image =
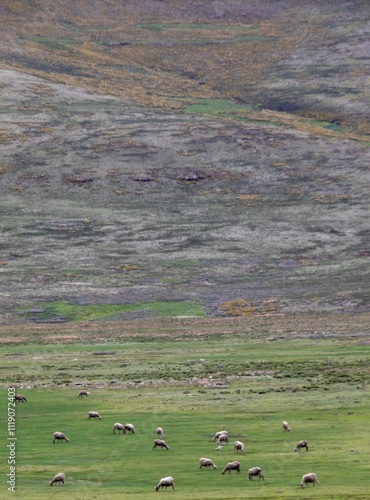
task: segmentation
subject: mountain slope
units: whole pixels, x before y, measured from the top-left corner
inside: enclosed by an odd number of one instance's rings
[[[366,2],[347,3],[316,2],[309,10],[298,2],[265,2],[263,9],[257,2],[232,1],[225,7],[223,2],[167,2],[96,2],[88,9],[85,2],[37,2],[3,3],[0,12],[3,30],[1,83],[3,88],[0,181],[1,245],[0,262],[2,302],[0,311],[3,322],[45,318],[46,302],[70,301],[77,304],[123,305],[175,301],[195,304],[207,314],[243,316],[289,312],[362,312],[368,310],[368,258],[370,254],[368,223],[369,154],[367,124],[364,110],[366,67],[360,52],[366,49]],[[144,312],[122,311],[119,318],[157,314],[151,306]],[[29,309],[31,313],[18,315],[17,307]]]

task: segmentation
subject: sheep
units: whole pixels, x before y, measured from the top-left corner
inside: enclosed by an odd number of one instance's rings
[[[133,424],[128,423],[124,425],[125,432],[128,432],[133,434],[135,433],[135,429]]]
[[[126,433],[125,426],[123,424],[119,423],[115,423],[113,429],[113,433],[116,433],[116,429],[117,430],[119,434],[119,431],[122,431],[122,433]]]
[[[52,486],[57,483],[61,483],[64,487],[65,479],[65,474],[62,472],[55,475],[50,482],[50,486]]]
[[[80,391],[78,395],[76,396],[82,399],[84,395],[86,397],[87,397],[89,393],[88,391]]]
[[[306,452],[308,452],[308,442],[305,440],[300,440],[296,445],[294,449],[295,452],[299,452],[302,448],[306,448]]]
[[[93,411],[89,411],[88,414],[88,419],[95,418],[99,418],[97,419],[101,420],[101,417],[98,412]]]
[[[286,431],[290,432],[291,429],[290,428],[287,422],[285,421],[283,421],[282,426],[284,431]]]
[[[318,486],[318,483],[317,478],[315,473],[308,473],[304,475],[303,474],[300,485],[303,489],[305,485],[311,483],[313,484],[313,488],[317,483]]]
[[[226,434],[227,436],[228,432],[226,430],[222,430],[222,431],[215,432],[217,433],[213,436],[212,441],[214,441],[218,440],[221,435]]]
[[[245,444],[239,441],[235,441],[234,446],[234,450],[236,450],[236,452],[244,452],[245,445],[243,445]]]
[[[167,476],[169,477],[162,478],[156,486],[155,489],[155,491],[157,491],[161,488],[165,487],[166,489],[171,486],[173,490],[175,490],[174,485],[174,480],[171,476]]]
[[[217,443],[220,447],[221,446],[226,443],[227,445],[228,441],[228,434],[221,434],[218,439]]]
[[[166,444],[164,440],[156,439],[154,441],[153,450],[157,448],[157,447],[164,448],[168,450],[169,448],[167,444]]]
[[[252,481],[253,477],[259,477],[259,480],[261,480],[261,477],[264,481],[264,475],[263,477],[262,471],[260,467],[254,467],[248,470],[248,479]]]
[[[230,475],[232,470],[236,470],[237,475],[238,474],[242,473],[240,471],[240,462],[236,461],[231,461],[233,462],[229,462],[225,467],[222,472],[223,476],[228,470]]]
[[[163,438],[165,437],[164,435],[164,431],[161,427],[157,427],[155,431],[156,435],[157,435]]]
[[[217,467],[213,462],[211,459],[207,458],[200,458],[199,460],[200,464],[200,468],[205,467],[207,468],[212,467],[213,469],[217,469]]]
[[[25,395],[19,394],[15,394],[14,397],[14,401],[17,402],[21,403],[28,402],[28,400]]]
[[[53,443],[58,442],[66,441],[67,443],[69,442],[69,438],[62,432],[54,432],[53,435]]]

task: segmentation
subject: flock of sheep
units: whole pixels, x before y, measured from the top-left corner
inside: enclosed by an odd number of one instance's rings
[[[213,442],[217,442],[216,450],[220,450],[225,444],[228,444],[229,438],[228,431],[222,430],[215,433],[212,439]],[[161,427],[157,427],[155,431],[157,437],[153,442],[153,450],[158,447],[170,450],[164,439],[164,432]],[[122,424],[117,422],[113,426],[113,433],[121,432],[124,434],[128,433],[135,434],[135,427],[132,423]],[[302,475],[300,485],[303,488],[310,483],[314,486],[318,483],[316,474],[312,472]],[[155,487],[156,492],[160,489],[171,487],[174,491],[174,480],[172,476],[168,476],[161,479]],[[236,474],[241,474],[240,466],[240,462],[236,460],[227,463],[222,471],[222,475],[228,472],[236,471]],[[260,467],[256,466],[248,469],[248,479],[251,480],[256,477],[260,479],[264,480],[264,476]],[[217,467],[211,459],[204,457],[199,459],[199,468],[210,468],[217,469]],[[50,486],[57,484],[65,485],[65,474],[62,471],[54,476],[50,482]],[[53,443],[60,442],[69,442],[69,438],[63,432],[57,431],[53,433]],[[294,451],[298,453],[301,449],[305,449],[308,453],[308,443],[305,439],[297,442]],[[243,453],[245,450],[245,444],[238,440],[234,442],[233,448],[236,453]],[[101,420],[102,417],[95,411],[88,411],[88,419],[96,419]],[[14,400],[19,403],[23,403],[28,401],[24,395],[16,394]],[[289,432],[291,429],[285,420],[282,424],[283,430]],[[89,393],[86,391],[80,391],[77,397],[87,397]]]
[[[221,449],[222,445],[228,443],[228,433],[225,429],[217,432],[213,437],[212,440],[217,442],[217,450]],[[311,483],[315,486],[317,483],[317,478],[315,473],[307,473],[302,476],[300,484],[302,488]],[[232,461],[226,465],[222,472],[223,475],[228,471],[230,475],[232,470],[236,470],[236,474],[240,474],[240,461]],[[248,470],[248,479],[251,480],[255,477],[264,480],[261,467],[253,467]],[[209,458],[200,458],[200,467],[212,467],[216,470],[217,466]],[[304,448],[308,451],[308,442],[305,440],[301,440],[295,445],[294,451],[297,452]],[[238,440],[234,442],[234,451],[239,452],[245,452],[245,444]],[[290,432],[290,428],[287,422],[285,420],[282,424],[283,430]]]

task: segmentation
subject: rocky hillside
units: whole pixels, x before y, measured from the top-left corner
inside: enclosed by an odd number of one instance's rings
[[[316,313],[368,311],[368,277],[370,249],[368,218],[369,166],[368,55],[369,49],[369,2],[330,2],[264,1],[189,1],[165,0],[84,2],[4,1],[0,5],[2,114],[0,181],[0,224],[1,322],[6,323],[37,317],[37,313],[20,314],[20,309],[44,310],[44,303],[66,301],[78,304],[118,305],[173,301],[196,304],[205,314],[240,316],[307,311]]]

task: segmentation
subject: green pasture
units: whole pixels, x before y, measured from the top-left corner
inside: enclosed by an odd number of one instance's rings
[[[369,346],[358,338],[336,339],[301,339],[274,341],[242,335],[189,338],[178,333],[171,339],[142,332],[142,336],[88,343],[62,344],[55,333],[54,340],[2,347],[0,369],[2,376],[0,426],[3,437],[0,458],[2,481],[1,498],[59,499],[148,499],[171,495],[184,499],[322,499],[367,498],[370,487],[368,423],[369,417]],[[28,397],[28,403],[16,405],[16,493],[6,493],[7,457],[7,386]],[[229,431],[230,443],[217,451],[210,437],[221,428]],[[163,426],[169,450],[152,450],[156,426]],[[154,487],[160,478],[168,475],[174,476],[176,491],[155,492]],[[300,477],[306,472],[317,472],[319,487],[299,488]],[[135,424],[135,435],[116,435],[111,431],[115,422]],[[227,462],[237,459],[241,462],[241,476],[220,473]],[[247,470],[254,466],[261,466],[266,481],[248,481]],[[199,470],[199,457],[210,457],[218,466],[217,470]],[[67,478],[65,487],[56,486],[51,490],[49,480],[62,470]],[[309,441],[309,452],[293,453],[294,444],[301,439]],[[54,431],[63,431],[70,439],[69,443],[51,443]],[[238,456],[232,447],[236,438],[246,444],[246,452]],[[103,420],[87,420],[89,410],[99,411]],[[91,392],[87,398],[79,399],[77,395],[82,386]],[[293,430],[285,433],[280,425],[286,419]]]
[[[100,305],[94,304],[80,304],[63,301],[54,301],[52,302],[39,302],[32,305],[35,307],[19,309],[19,313],[23,315],[26,319],[41,321],[46,321],[52,318],[61,317],[68,321],[105,320],[115,318],[123,314],[139,312],[153,313],[156,317],[171,317],[179,315],[196,316],[203,316],[204,312],[199,304],[194,301],[156,301],[138,304],[104,304]]]
[[[58,50],[65,50],[69,51],[73,50],[73,46],[79,46],[82,42],[72,39],[58,39],[54,37],[42,36],[32,36],[32,40],[37,43],[41,44],[51,49]]]

